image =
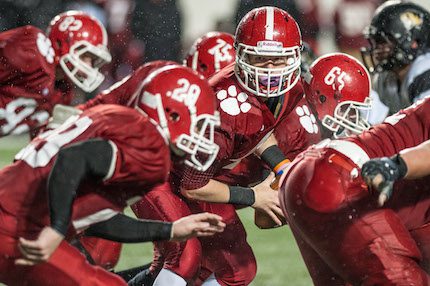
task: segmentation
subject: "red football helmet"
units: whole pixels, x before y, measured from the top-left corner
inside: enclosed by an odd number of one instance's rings
[[[356,59],[346,54],[340,53],[334,53],[322,56],[316,60],[311,66],[309,72],[303,76],[306,97],[309,103],[313,108],[323,125],[334,133],[335,138],[352,134],[358,134],[371,127],[367,120],[371,106],[370,92],[371,86],[370,77],[365,67]]]
[[[195,168],[200,171],[206,171],[216,158],[219,149],[218,145],[214,143],[214,128],[220,124],[219,115],[216,108],[216,98],[211,88],[203,76],[187,67],[175,65],[168,65],[157,70],[150,74],[144,81],[136,104],[136,108],[146,114],[158,124],[161,128],[161,132],[164,137],[170,144],[188,155],[185,161],[186,164]]]
[[[235,37],[236,59],[237,64],[235,70],[236,76],[241,85],[247,90],[257,95],[267,97],[273,97],[281,95],[289,91],[299,81],[301,59],[300,52],[302,44],[301,34],[298,26],[295,20],[286,12],[281,9],[274,7],[264,7],[254,9],[247,13],[240,22],[237,28]],[[250,63],[250,57],[273,57],[274,62],[281,61],[285,66],[281,68],[268,68],[258,67]]]
[[[234,40],[234,36],[228,33],[218,32],[210,32],[196,40],[193,44],[184,60],[184,65],[185,65],[199,72],[208,78],[212,75],[231,63],[235,61]]]
[[[91,92],[99,86],[104,81],[104,76],[99,72],[99,68],[103,65],[111,61],[111,56],[107,48],[107,33],[103,25],[95,18],[81,11],[69,11],[58,15],[51,21],[47,31],[48,36],[53,46],[55,53],[55,64],[60,65],[67,76],[79,87],[86,92]],[[92,66],[81,58],[87,55],[92,59]]]

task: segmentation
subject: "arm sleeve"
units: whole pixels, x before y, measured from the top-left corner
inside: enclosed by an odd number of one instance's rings
[[[101,179],[108,175],[113,156],[113,150],[111,144],[107,141],[99,139],[94,139],[74,144],[65,148],[60,150],[48,179],[48,196],[50,212],[51,227],[60,233],[64,235],[66,234],[71,217],[72,205],[81,181],[89,176],[94,176]]]
[[[89,227],[85,232],[85,236],[92,236],[114,241],[124,243],[133,243],[153,241],[164,240],[169,240],[171,237],[172,223],[168,222],[145,220],[140,220],[129,217],[123,214],[119,214],[106,221],[100,222]]]

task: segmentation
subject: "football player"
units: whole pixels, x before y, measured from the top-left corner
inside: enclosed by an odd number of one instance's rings
[[[255,278],[256,262],[252,250],[246,240],[246,232],[236,212],[236,205],[251,206],[267,214],[280,225],[282,215],[279,211],[277,193],[269,187],[272,175],[258,185],[251,188],[237,185],[237,183],[224,180],[222,176],[230,171],[244,158],[254,153],[261,157],[271,169],[280,172],[288,161],[276,145],[276,140],[272,133],[274,128],[281,118],[292,111],[303,92],[300,83],[300,63],[301,35],[296,21],[286,12],[278,8],[264,7],[252,10],[246,14],[237,27],[235,39],[236,62],[226,67],[211,77],[210,82],[217,96],[221,118],[221,126],[215,131],[215,141],[220,147],[216,162],[205,172],[196,172],[190,169],[180,170],[175,169],[173,173],[172,186],[189,200],[189,206],[195,212],[209,209],[223,217],[229,225],[223,235],[217,236],[209,240],[202,240],[203,267],[214,274],[204,283],[215,285],[247,285]]]
[[[370,77],[364,66],[356,59],[346,54],[340,53],[332,53],[320,57],[311,64],[308,72],[303,75],[303,82],[305,95],[297,105],[294,111],[289,114],[275,129],[275,134],[280,148],[286,155],[288,159],[292,160],[300,153],[313,144],[317,143],[325,138],[336,138],[359,134],[370,126],[366,118],[371,108],[371,101],[369,97],[370,89]],[[268,228],[276,226],[271,220],[256,211],[255,224],[261,228]],[[257,174],[262,172],[262,167],[255,168],[251,165],[244,174]]]
[[[65,238],[73,237],[76,232],[83,231],[88,235],[124,242],[133,242],[166,239],[184,239],[198,235],[210,235],[223,230],[224,226],[218,215],[206,214],[188,217],[173,224],[135,220],[121,214],[123,208],[145,195],[145,190],[167,181],[171,161],[198,168],[209,158],[195,158],[202,152],[208,155],[207,148],[217,151],[212,135],[214,125],[218,123],[213,92],[201,76],[187,68],[174,65],[169,65],[156,71],[140,85],[134,109],[116,105],[101,105],[88,109],[78,116],[72,116],[60,127],[40,135],[16,155],[15,163],[0,171],[0,215],[3,222],[1,226],[1,268],[0,281],[10,285],[29,283],[33,285],[127,285],[119,277],[88,264],[80,253],[66,242]],[[182,88],[185,81],[188,89]]]
[[[362,49],[363,61],[373,75],[373,86],[383,104],[389,107],[390,115],[428,95],[430,91],[430,53],[430,13],[419,5],[410,2],[394,1],[387,1],[376,10],[371,22],[363,33],[371,46]]]
[[[429,120],[428,111],[430,100],[425,99],[386,119],[384,123],[344,140],[327,141],[310,148],[297,157],[290,165],[281,180],[280,196],[282,207],[301,250],[304,259],[315,285],[343,285],[348,283],[355,285],[427,285],[429,280],[428,269],[429,264],[428,227],[428,211],[430,199],[428,180],[402,181],[393,187],[408,190],[404,192],[394,192],[392,198],[385,204],[386,208],[379,208],[374,195],[360,176],[360,169],[369,158],[391,156],[406,148],[412,147],[429,139]],[[366,177],[370,169],[362,171]]]
[[[183,62],[183,64],[199,72],[208,78],[226,66],[234,62],[235,60],[234,40],[234,36],[228,33],[222,32],[209,32],[197,39],[193,44],[187,54]]]
[[[86,92],[91,92],[100,85],[105,77],[99,72],[100,67],[111,61],[111,56],[107,49],[107,36],[105,28],[97,19],[82,12],[76,11],[68,11],[57,16],[51,21],[46,34],[38,28],[28,25],[0,33],[0,126],[0,136],[24,133],[38,128],[46,123],[55,104],[61,103],[70,104],[72,97],[72,83]]]

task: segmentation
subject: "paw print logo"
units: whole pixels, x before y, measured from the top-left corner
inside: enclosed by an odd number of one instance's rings
[[[237,95],[237,88],[233,85],[228,87],[227,91],[225,90],[221,90],[217,93],[217,97],[220,101],[220,106],[223,111],[230,115],[235,116],[241,113],[247,113],[251,108],[251,104],[247,102],[248,96],[246,93],[242,92]]]
[[[40,33],[38,33],[37,44],[39,51],[46,59],[48,63],[52,64],[54,62],[54,58],[55,54],[52,44],[49,38],[47,38],[44,34]]]
[[[295,111],[298,116],[299,116],[299,120],[301,124],[305,129],[308,133],[318,133],[318,126],[316,123],[316,119],[314,115],[310,112],[309,108],[305,105],[301,106],[298,106]]]

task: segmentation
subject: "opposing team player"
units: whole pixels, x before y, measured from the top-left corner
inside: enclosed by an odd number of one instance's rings
[[[393,188],[405,189],[405,192],[395,192],[384,208],[379,208],[374,195],[360,176],[360,169],[369,158],[393,155],[406,148],[412,147],[429,139],[429,120],[428,111],[430,100],[426,99],[386,119],[384,123],[376,126],[360,135],[343,140],[326,141],[303,152],[290,166],[281,180],[280,196],[283,210],[288,217],[289,224],[296,238],[315,285],[342,285],[347,283],[361,285],[427,285],[429,280],[428,272],[429,260],[428,242],[429,228],[428,208],[430,200],[428,180],[402,181]]]
[[[100,85],[105,77],[99,72],[100,67],[111,61],[111,56],[107,49],[107,33],[102,24],[95,18],[79,11],[69,11],[56,16],[51,22],[46,33],[33,26],[25,26],[0,33],[0,84],[0,136],[4,136],[12,133],[19,134],[35,129],[46,123],[55,104],[61,103],[69,104],[72,98],[72,88],[74,84],[86,92],[91,92]]]
[[[376,10],[371,22],[364,32],[365,37],[369,40],[370,47],[362,48],[363,61],[373,75],[373,87],[378,94],[381,101],[388,107],[390,115],[428,95],[430,91],[430,64],[430,13],[425,9],[417,4],[400,1],[387,1]]]
[[[217,149],[212,139],[213,127],[218,122],[213,92],[201,76],[184,67],[167,66],[153,73],[142,85],[136,101],[136,110],[116,105],[101,105],[84,111],[81,115],[72,117],[59,128],[40,135],[18,154],[15,163],[1,170],[0,205],[2,249],[0,281],[12,285],[30,283],[34,285],[125,285],[124,281],[114,275],[88,264],[75,248],[71,247],[64,239],[83,229],[89,234],[123,242],[174,238],[181,239],[196,235],[210,235],[223,229],[224,225],[216,215],[204,214],[186,218],[174,224],[152,223],[137,221],[120,214],[126,205],[132,203],[154,185],[162,183],[167,179],[172,159],[192,167],[200,168],[207,158],[196,158],[202,152],[207,155],[207,146]],[[184,91],[182,82],[188,82],[188,88]]]
[[[184,60],[184,65],[185,65],[199,72],[208,78],[226,66],[234,62],[235,60],[234,40],[234,36],[228,33],[222,32],[209,32],[196,40],[191,47]]]

